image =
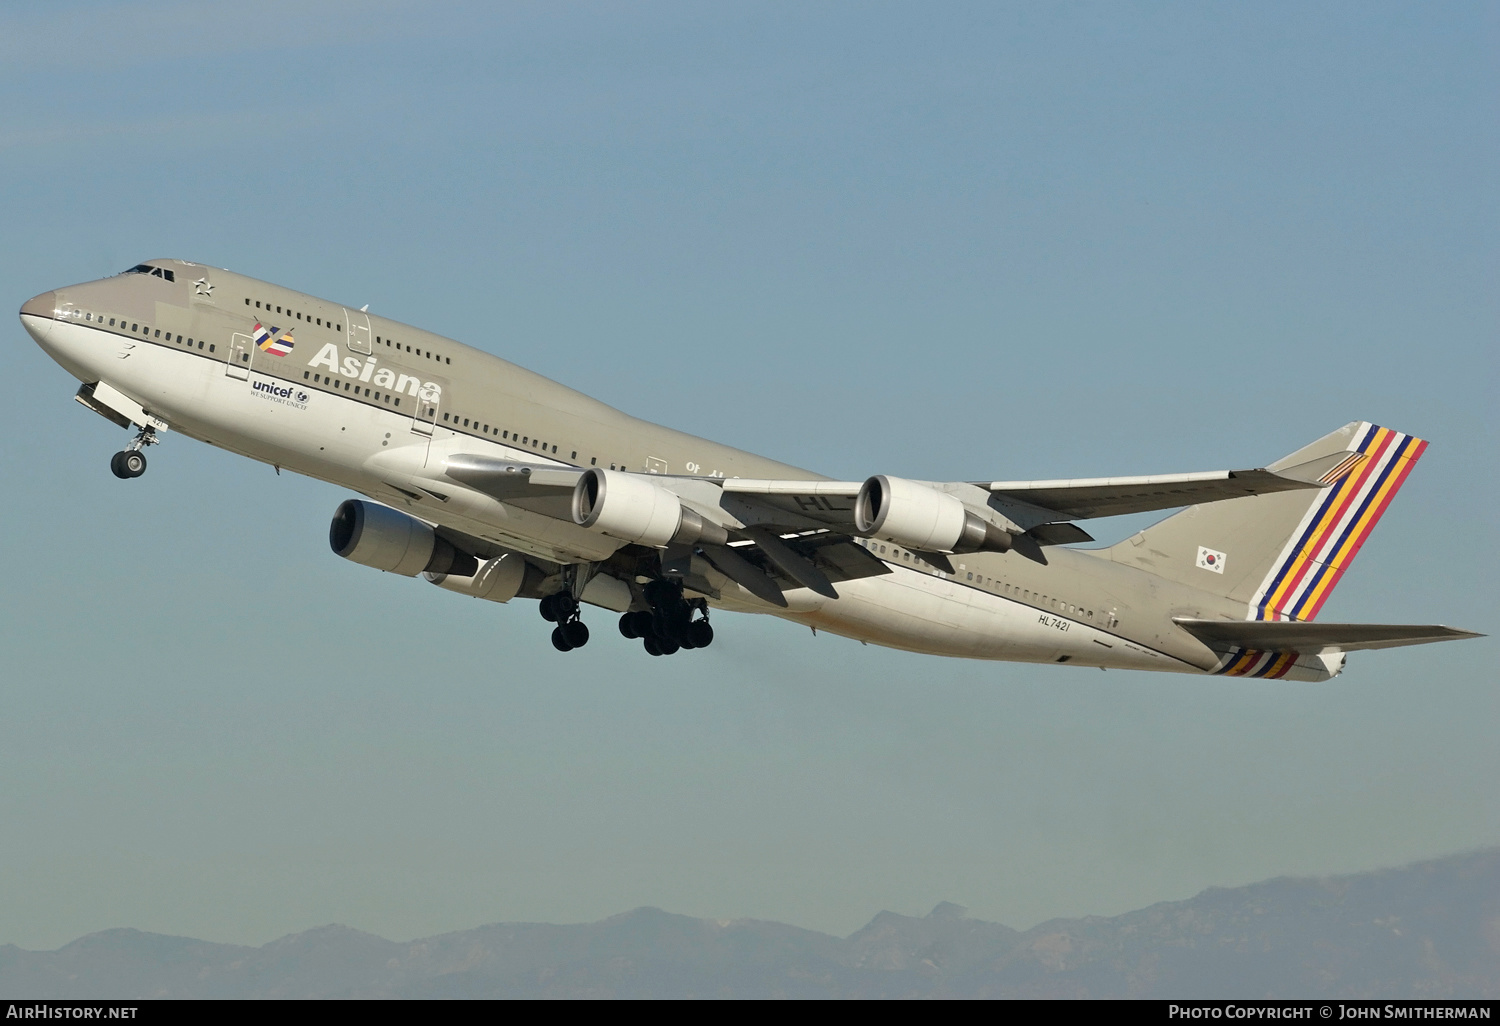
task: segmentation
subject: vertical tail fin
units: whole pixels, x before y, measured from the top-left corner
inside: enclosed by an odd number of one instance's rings
[[[1427,446],[1427,442],[1400,432],[1361,422],[1352,451],[1365,457],[1341,480],[1321,492],[1251,601],[1251,619],[1313,620]]]
[[[1179,582],[1246,602],[1248,620],[1313,620],[1428,444],[1424,440],[1365,422],[1355,422],[1270,465],[1273,470],[1286,469],[1343,451],[1350,455],[1322,477],[1329,484],[1318,490],[1285,492],[1227,500],[1188,508],[1107,550],[1109,557]]]

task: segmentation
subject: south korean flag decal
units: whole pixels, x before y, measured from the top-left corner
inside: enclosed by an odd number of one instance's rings
[[[1226,557],[1224,553],[1200,546],[1197,553],[1196,567],[1223,575]]]

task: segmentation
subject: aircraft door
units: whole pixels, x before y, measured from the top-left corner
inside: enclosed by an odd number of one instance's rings
[[[370,354],[372,350],[372,333],[369,319],[365,311],[350,311],[346,309],[344,313],[347,330],[347,345],[351,351],[362,354]]]
[[[433,433],[437,419],[441,398],[441,387],[431,382],[421,385],[417,399],[417,405],[412,424],[412,432],[430,437]]]
[[[248,379],[253,353],[253,341],[249,336],[235,332],[232,337],[227,356],[226,373],[229,377],[243,380]]]

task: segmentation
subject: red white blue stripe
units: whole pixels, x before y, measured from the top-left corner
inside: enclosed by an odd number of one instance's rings
[[[1248,619],[1313,621],[1427,446],[1423,439],[1363,422],[1355,429],[1349,457],[1324,478],[1334,482],[1320,493],[1250,601]],[[1225,656],[1215,673],[1237,676],[1280,677],[1294,664],[1299,653],[1235,649]]]

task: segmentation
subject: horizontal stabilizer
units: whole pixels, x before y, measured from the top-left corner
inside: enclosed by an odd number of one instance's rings
[[[1351,624],[1289,621],[1250,621],[1212,620],[1177,617],[1174,622],[1213,648],[1312,653],[1329,650],[1348,651],[1387,648],[1479,637],[1484,636],[1474,632],[1438,625]]]

